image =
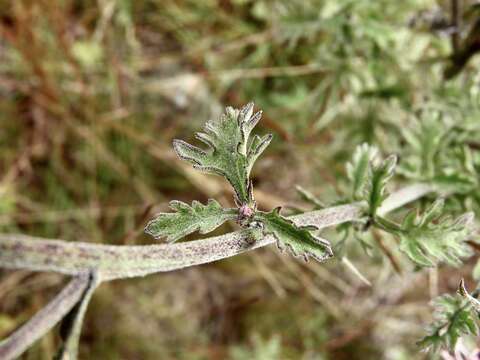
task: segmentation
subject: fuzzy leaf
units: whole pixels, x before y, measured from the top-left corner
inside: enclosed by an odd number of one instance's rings
[[[469,334],[478,335],[477,317],[468,304],[466,305],[464,300],[458,296],[454,296],[446,294],[436,298],[433,302],[435,309],[433,322],[428,328],[428,335],[418,342],[418,345],[433,352],[437,352],[440,348],[445,347],[453,350],[459,338],[464,334]]]
[[[418,265],[428,267],[433,266],[442,261],[453,265],[457,265],[461,263],[460,258],[469,255],[469,250],[464,241],[465,241],[469,233],[469,226],[473,221],[473,213],[467,213],[455,219],[441,216],[444,204],[443,200],[438,200],[420,216],[412,211],[405,217],[398,234],[400,238],[400,250],[407,254],[408,257]]]
[[[365,143],[357,147],[352,158],[351,162],[347,163],[346,168],[348,178],[352,185],[352,198],[355,200],[362,200],[364,188],[368,181],[369,170],[378,154],[378,149]]]
[[[227,107],[225,113],[216,121],[208,121],[203,131],[196,134],[197,139],[209,146],[207,151],[177,139],[173,141],[174,149],[180,158],[193,164],[194,168],[213,174],[224,176],[234,189],[237,205],[254,205],[251,180],[249,180],[249,175],[255,161],[268,145],[273,137],[269,134],[263,137],[255,136],[249,142],[249,137],[251,132],[261,118],[261,112],[253,113],[253,103],[249,103],[240,110]]]
[[[470,174],[466,172],[460,172],[463,170],[455,169],[444,169],[443,173],[436,176],[430,181],[436,188],[439,193],[456,194],[466,194],[473,190],[477,187],[477,183],[476,174]]]
[[[431,180],[435,174],[439,159],[438,156],[443,142],[445,141],[448,130],[438,111],[429,110],[425,111],[421,114],[421,119],[416,119],[412,125],[402,127],[401,131],[406,142],[407,147],[402,155],[402,172],[409,174],[409,176],[426,181]]]
[[[170,201],[170,208],[176,212],[170,213],[159,213],[156,218],[150,221],[145,228],[145,232],[156,238],[166,237],[166,241],[173,242],[184,237],[189,234],[198,230],[202,234],[211,232],[226,221],[235,219],[237,216],[237,211],[234,209],[223,209],[217,201],[210,199],[206,205],[204,205],[197,201],[192,201],[192,206],[180,201]]]
[[[386,185],[393,175],[397,161],[397,157],[395,155],[391,155],[378,165],[372,164],[369,169],[368,181],[365,187],[364,196],[368,203],[369,207],[369,214],[371,217],[375,217],[378,209],[387,196],[386,191]]]
[[[263,223],[264,233],[271,234],[276,238],[279,249],[288,248],[293,255],[302,257],[307,261],[310,256],[320,262],[334,256],[328,241],[313,235],[310,227],[300,227],[296,225],[290,220],[284,217],[280,213],[280,208],[276,208],[270,212],[257,212],[254,219]]]

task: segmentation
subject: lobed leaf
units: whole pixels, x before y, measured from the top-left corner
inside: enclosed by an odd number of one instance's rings
[[[450,115],[437,109],[424,109],[421,113],[419,118],[414,120],[410,125],[405,126],[401,130],[406,146],[402,152],[402,163],[398,171],[406,177],[415,180],[429,183],[435,186],[440,193],[457,194],[466,194],[474,191],[478,186],[478,181],[475,169],[475,158],[468,144],[470,138],[475,136],[478,126],[471,127],[457,122],[448,121]]]
[[[159,213],[156,218],[152,220],[146,225],[145,232],[156,238],[166,237],[166,241],[173,242],[184,237],[189,234],[198,230],[202,235],[212,231],[228,220],[232,220],[237,217],[237,213],[236,209],[224,209],[216,200],[210,199],[206,205],[204,205],[197,201],[192,201],[192,206],[180,201],[170,201],[170,208],[176,212],[170,213]]]
[[[436,353],[440,348],[445,347],[453,350],[458,340],[462,335],[467,334],[478,335],[477,314],[472,311],[470,306],[462,298],[446,294],[436,298],[433,302],[433,306],[435,307],[433,323],[428,326],[428,335],[421,339],[417,344],[421,347]]]
[[[393,175],[397,161],[396,155],[392,155],[387,158],[377,165],[370,163],[368,179],[364,192],[364,197],[367,201],[369,206],[369,214],[371,217],[375,217],[378,209],[381,205],[387,196],[386,185]]]
[[[280,213],[280,208],[276,208],[270,212],[256,212],[255,219],[263,224],[263,230],[265,234],[271,234],[276,238],[279,249],[282,250],[286,248],[295,256],[303,257],[306,262],[308,258],[311,257],[321,262],[333,256],[332,250],[328,241],[313,235],[310,228],[295,225],[294,222],[284,217]]]
[[[420,266],[428,267],[433,266],[442,261],[453,265],[457,265],[461,263],[460,258],[469,255],[470,253],[465,241],[470,232],[469,226],[473,221],[473,213],[467,213],[455,219],[448,217],[442,217],[442,212],[444,204],[443,200],[436,200],[421,216],[412,211],[405,217],[398,234],[400,238],[400,250],[404,252],[410,259]]]
[[[374,146],[364,143],[356,148],[351,161],[346,166],[347,176],[352,185],[352,196],[353,200],[362,200],[365,186],[368,182],[370,168],[378,155],[378,149]]]
[[[225,177],[235,191],[235,199],[238,206],[245,205],[254,206],[254,202],[251,181],[249,177],[253,165],[256,160],[269,144],[272,138],[271,134],[260,137],[256,135],[249,141],[250,133],[261,118],[261,110],[253,115],[253,103],[249,103],[240,110],[227,107],[225,113],[216,121],[208,121],[204,128],[204,132],[196,133],[196,138],[208,146],[207,151],[177,139],[173,141],[174,149],[180,158],[193,164],[194,168],[213,174]]]
[[[415,177],[424,181],[430,181],[435,175],[439,160],[439,154],[449,130],[442,118],[442,114],[436,110],[425,110],[420,115],[421,119],[415,119],[411,125],[402,127],[401,132],[406,143],[407,147],[404,152],[405,158],[402,162],[402,171],[411,177]]]

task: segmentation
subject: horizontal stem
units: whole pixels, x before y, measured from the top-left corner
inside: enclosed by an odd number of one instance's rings
[[[25,269],[35,271],[52,271],[70,275],[77,275],[94,270],[98,271],[103,281],[175,270],[195,265],[204,264],[233,256],[274,243],[275,239],[271,236],[266,236],[252,243],[247,232],[241,230],[223,235],[195,241],[167,244],[137,246],[107,245],[38,238],[24,235],[6,234],[0,236],[0,268]],[[298,225],[311,225],[319,229],[361,219],[364,215],[364,203],[353,203],[310,212],[290,217]],[[393,210],[419,198],[432,191],[430,186],[419,184],[402,189],[387,198],[379,211],[380,215]]]
[[[393,193],[386,199],[378,210],[378,215],[384,215],[387,213],[403,206],[424,196],[429,193],[434,192],[435,188],[431,185],[421,183],[408,186],[397,191]]]

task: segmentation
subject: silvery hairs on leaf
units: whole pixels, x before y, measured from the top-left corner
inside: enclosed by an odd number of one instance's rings
[[[428,267],[435,266],[439,262],[445,262],[453,265],[457,265],[461,264],[460,258],[470,255],[470,251],[465,242],[471,231],[470,226],[473,222],[474,215],[470,212],[462,215],[455,219],[448,216],[442,216],[444,201],[440,199],[434,202],[424,213],[420,215],[415,211],[411,211],[404,219],[398,234],[400,238],[400,250],[404,252],[409,258],[419,266]]]
[[[208,145],[209,149],[204,150],[189,144],[181,140],[174,140],[173,145],[180,158],[193,163],[194,168],[225,177],[235,190],[235,201],[238,209],[224,209],[215,201],[211,200],[206,207],[194,201],[192,207],[180,202],[172,202],[171,207],[177,212],[170,214],[166,213],[160,214],[146,226],[146,232],[158,238],[166,236],[168,241],[174,241],[198,229],[202,234],[211,231],[227,220],[232,219],[236,216],[237,223],[244,227],[252,227],[253,222],[267,234],[271,234],[275,237],[280,248],[288,248],[294,255],[303,257],[306,261],[309,256],[321,261],[332,256],[332,252],[328,242],[316,237],[310,232],[310,228],[296,226],[292,221],[280,215],[279,208],[269,213],[256,211],[256,205],[253,197],[252,184],[249,175],[255,161],[268,145],[272,138],[271,134],[260,137],[256,135],[249,140],[251,132],[260,119],[261,112],[253,113],[253,103],[249,103],[240,110],[227,107],[225,112],[218,121],[208,121],[203,132],[196,134],[196,138]]]
[[[356,148],[351,161],[347,163],[346,168],[347,175],[352,187],[352,200],[362,200],[366,185],[368,182],[370,169],[378,158],[379,152],[377,147],[364,143]]]
[[[205,234],[214,230],[228,220],[234,220],[237,216],[237,209],[224,209],[215,199],[210,199],[206,205],[204,205],[197,201],[192,201],[192,206],[180,201],[170,201],[170,208],[176,212],[170,213],[160,213],[146,225],[145,232],[155,238],[159,238],[166,237],[166,241],[173,242],[182,238],[198,230],[201,234]]]
[[[478,335],[478,316],[472,311],[470,306],[465,306],[465,301],[459,296],[453,296],[449,294],[444,294],[434,299],[432,303],[435,309],[434,314],[434,321],[427,327],[428,334],[416,344],[435,353],[443,346],[453,349],[461,336],[465,334]]]
[[[367,201],[369,206],[369,215],[374,218],[377,214],[377,211],[380,207],[387,196],[386,185],[393,175],[397,161],[397,157],[394,155],[390,155],[378,165],[370,162],[368,180],[364,190],[364,197]]]
[[[257,212],[254,218],[263,224],[263,232],[266,234],[272,234],[277,241],[277,245],[280,250],[288,249],[294,256],[301,257],[306,261],[311,257],[321,262],[333,256],[329,242],[312,234],[312,231],[316,228],[295,225],[293,221],[284,217],[280,213],[279,207],[269,212]]]
[[[240,110],[228,107],[218,120],[207,122],[203,132],[196,133],[196,138],[208,146],[207,151],[176,138],[173,142],[174,149],[180,158],[193,164],[194,168],[213,174],[225,177],[235,191],[235,201],[238,206],[247,205],[251,207],[255,205],[252,189],[252,184],[249,176],[254,163],[258,157],[270,143],[273,135],[269,134],[262,137],[256,135],[251,139],[249,139],[251,132],[261,118],[261,111],[253,113],[253,103],[249,103]]]

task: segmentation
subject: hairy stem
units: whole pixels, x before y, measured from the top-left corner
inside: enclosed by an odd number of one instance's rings
[[[61,347],[54,360],[72,360],[77,359],[81,332],[83,323],[87,308],[93,293],[100,283],[101,281],[95,272],[91,272],[88,285],[81,298],[77,304],[65,318],[63,321],[61,328],[61,337],[63,338],[64,342]]]
[[[75,276],[95,269],[103,281],[131,277],[142,276],[158,272],[170,271],[207,263],[237,255],[275,242],[274,236],[266,236],[252,243],[251,238],[246,231],[238,231],[223,235],[200,240],[180,243],[138,246],[120,246],[95,244],[38,238],[24,235],[5,234],[0,236],[0,267],[14,269],[25,269],[35,271],[52,271]],[[312,225],[319,229],[347,222],[360,220],[364,217],[365,203],[353,203],[310,212],[290,218],[298,225]],[[400,207],[433,191],[433,187],[423,184],[403,188],[387,198],[377,213],[382,214]]]
[[[15,359],[19,356],[35,342],[54,326],[76,305],[83,295],[89,284],[89,274],[84,272],[70,281],[60,293],[32,318],[10,336],[4,340],[0,342],[0,359],[7,360]]]

